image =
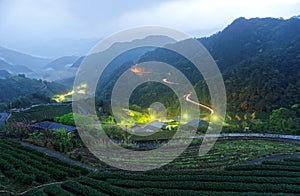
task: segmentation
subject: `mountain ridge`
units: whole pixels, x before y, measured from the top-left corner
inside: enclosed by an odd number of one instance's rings
[[[227,93],[228,107],[228,111],[240,111],[247,112],[264,111],[269,112],[276,108],[285,107],[289,108],[293,104],[300,102],[300,83],[299,79],[300,75],[299,71],[300,65],[300,18],[296,17],[288,19],[264,18],[250,18],[252,19],[239,18],[235,20],[223,30],[209,37],[198,39],[208,50],[218,65],[223,76]],[[172,65],[179,70],[195,85],[196,91],[200,101],[206,104],[210,104],[210,100],[207,86],[201,75],[189,61],[179,55],[163,49],[159,48],[155,50],[148,52],[140,58],[139,63],[147,61],[157,61],[167,63]],[[148,100],[150,101],[156,98],[149,95],[158,95],[153,91],[166,92],[157,86],[149,85],[144,85],[140,92],[147,92],[148,99],[143,99],[143,94],[137,92],[131,97],[134,101],[133,104],[138,104],[139,100]],[[162,100],[167,98],[168,102],[175,102],[169,94],[164,94],[165,98],[161,97]],[[109,92],[109,88],[100,90],[98,92]],[[152,103],[143,103],[144,107]],[[109,81],[114,81],[113,76]],[[113,86],[111,83],[106,86]],[[115,76],[119,76],[116,71]]]

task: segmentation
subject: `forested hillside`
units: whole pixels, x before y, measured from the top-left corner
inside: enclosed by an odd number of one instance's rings
[[[229,104],[229,110],[252,111],[262,110],[265,111],[270,111],[275,108],[284,107],[290,107],[291,105],[300,101],[300,97],[299,93],[300,89],[299,71],[300,65],[300,19],[295,17],[288,20],[268,18],[262,19],[256,18],[247,20],[243,18],[239,18],[221,32],[211,37],[200,39],[210,52],[223,72]]]
[[[296,17],[287,20],[270,18],[261,19],[257,18],[250,19],[240,18],[236,20],[222,31],[208,38],[198,39],[209,51],[217,63],[223,75],[227,92],[228,106],[228,111],[238,111],[247,112],[264,111],[269,112],[276,108],[285,107],[289,107],[294,104],[300,102],[300,74],[299,70],[300,66],[300,19]],[[179,55],[164,49],[158,49],[147,53],[140,59],[140,62],[153,60],[158,61],[165,62],[174,66],[186,75],[195,86],[196,90],[201,102],[209,104],[209,97],[206,85],[199,74],[190,62]],[[149,92],[149,94],[158,88],[147,87],[143,86],[143,92]],[[137,92],[135,96],[134,94],[132,100],[142,99],[143,95]]]
[[[12,107],[16,107],[16,108],[28,106],[39,103],[47,103],[51,102],[51,99],[54,94],[67,92],[67,89],[63,86],[53,82],[49,82],[33,79],[27,78],[21,74],[17,76],[12,76],[5,78],[0,79],[0,91],[1,97],[0,104],[0,109],[7,109],[7,107]],[[13,105],[9,106],[9,103]]]

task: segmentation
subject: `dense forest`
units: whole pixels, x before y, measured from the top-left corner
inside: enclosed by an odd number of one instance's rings
[[[300,73],[298,70],[300,66],[300,55],[298,51],[300,50],[300,19],[296,17],[287,20],[281,19],[267,18],[261,19],[257,18],[249,19],[241,18],[237,19],[222,31],[208,38],[200,38],[199,40],[209,51],[217,63],[223,75],[227,93],[229,111],[241,111],[248,112],[263,111],[270,112],[274,109],[282,107],[289,107],[294,104],[299,102],[300,80],[298,80]],[[187,59],[166,49],[159,48],[153,51],[150,51],[140,58],[138,62],[155,61],[165,62],[172,65],[185,74],[194,85],[201,102],[209,104],[209,97],[207,87],[201,76]],[[167,93],[162,85],[153,87],[153,85],[145,85],[140,87],[141,92],[148,92],[146,96],[157,95],[154,91],[163,92],[160,97],[162,101],[164,97],[171,98],[175,97]],[[150,104],[144,101],[137,103],[136,100],[143,100],[143,93],[138,93],[138,89],[132,96],[133,102],[145,106]],[[109,92],[109,87],[113,86],[115,79],[120,75],[123,70],[118,70],[111,76],[111,83],[107,84],[107,88],[100,92]],[[132,63],[125,63],[125,67],[132,66]]]
[[[0,86],[1,92],[0,109],[3,110],[10,108],[8,107],[17,108],[30,106],[33,104],[44,103],[48,103],[52,101],[51,99],[54,94],[61,93],[65,93],[68,89],[62,85],[58,84],[54,82],[50,82],[34,79],[27,78],[24,74],[20,74],[16,76],[6,75],[6,77],[0,78]]]
[[[229,104],[229,110],[252,111],[256,111],[260,110],[267,111],[281,107],[289,107],[293,104],[298,103],[300,99],[299,95],[300,87],[299,75],[300,59],[300,19],[296,17],[287,20],[270,18],[260,19],[256,18],[247,20],[243,18],[239,18],[221,32],[209,38],[199,39],[209,50],[219,66],[223,73],[226,87]]]

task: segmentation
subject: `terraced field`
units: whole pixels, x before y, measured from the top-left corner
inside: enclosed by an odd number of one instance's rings
[[[47,183],[60,181],[78,177],[82,175],[86,175],[90,172],[83,168],[76,166],[71,165],[56,158],[48,156],[45,154],[34,150],[28,147],[25,147],[18,143],[12,141],[4,140],[0,140],[0,172],[1,176],[0,183],[1,185],[0,189],[12,192],[23,190],[25,190],[31,187]]]
[[[47,106],[40,106],[34,107],[30,109],[24,111],[18,112],[13,112],[11,118],[8,120],[11,122],[17,121],[18,122],[28,122],[26,123],[38,122],[46,120],[53,120],[55,117],[64,115],[65,114],[69,113],[73,110],[72,109],[71,105],[51,105]]]
[[[168,170],[191,169],[221,169],[225,166],[231,165],[262,158],[262,159],[271,156],[278,156],[282,155],[299,154],[300,158],[300,145],[284,141],[271,139],[269,140],[257,138],[248,138],[219,138],[216,143],[208,143],[205,145],[213,145],[209,152],[202,156],[198,156],[199,148],[202,141],[201,139],[194,140],[192,144],[176,159],[163,167],[163,169]],[[169,146],[170,149],[173,149],[173,152],[167,151],[163,151],[157,152],[151,157],[146,160],[142,160],[134,157],[128,160],[117,157],[110,160],[122,161],[123,164],[133,164],[141,162],[145,165],[157,165],[157,163],[164,162],[171,157],[175,157],[174,149],[178,147],[175,143],[173,146]],[[95,164],[103,167],[106,165],[95,162]],[[87,160],[94,155],[92,155],[86,157]],[[103,160],[106,157],[102,157]]]
[[[248,165],[227,167],[224,171],[186,170],[168,170],[170,171],[162,170],[150,171],[142,173],[110,172],[97,172],[84,177],[80,177],[74,180],[70,180],[58,185],[53,185],[30,191],[26,195],[285,195],[300,194],[300,159],[287,159],[282,161],[265,162],[259,165]]]
[[[100,171],[91,173],[87,170],[77,166],[70,165],[64,162],[10,140],[0,140],[0,195],[34,195],[38,196],[43,195],[57,196],[62,195],[171,195],[289,195],[300,194],[300,159],[292,158],[279,161],[265,161],[261,164],[241,165],[232,165],[219,170],[201,170],[190,167],[190,159],[186,158],[185,166],[183,169],[175,168],[176,162],[172,163],[174,167],[169,166],[156,170],[141,172],[107,171]],[[254,148],[255,144],[257,148],[251,150],[260,153],[262,148],[274,152],[285,149],[292,153],[299,148],[290,144],[281,142],[275,142],[259,140],[245,140],[244,143],[248,144],[248,148]],[[226,142],[222,141],[213,148],[212,153],[216,153],[217,161],[220,162],[220,157],[217,157],[219,151],[226,152],[233,150],[241,154],[248,152],[245,146],[237,146],[243,140],[230,140]],[[209,159],[202,159],[202,163],[199,158],[200,164],[202,164]],[[195,164],[196,158],[192,163]]]

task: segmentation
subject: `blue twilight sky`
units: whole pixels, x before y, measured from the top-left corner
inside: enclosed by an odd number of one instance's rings
[[[117,0],[23,0],[0,0],[0,46],[4,46],[31,53],[36,55],[47,56],[46,47],[50,50],[55,50],[64,46],[69,47],[74,44],[74,48],[83,46],[88,47],[93,44],[98,40],[115,32],[128,28],[143,25],[160,25],[174,28],[196,37],[208,36],[224,28],[235,19],[242,16],[247,18],[256,17],[278,17],[289,18],[295,15],[300,15],[300,0],[253,0],[249,1],[233,0],[132,0],[125,1]],[[71,49],[66,49],[65,54],[72,54]],[[48,57],[58,56],[64,54],[49,54]],[[77,55],[76,50],[72,53]]]

